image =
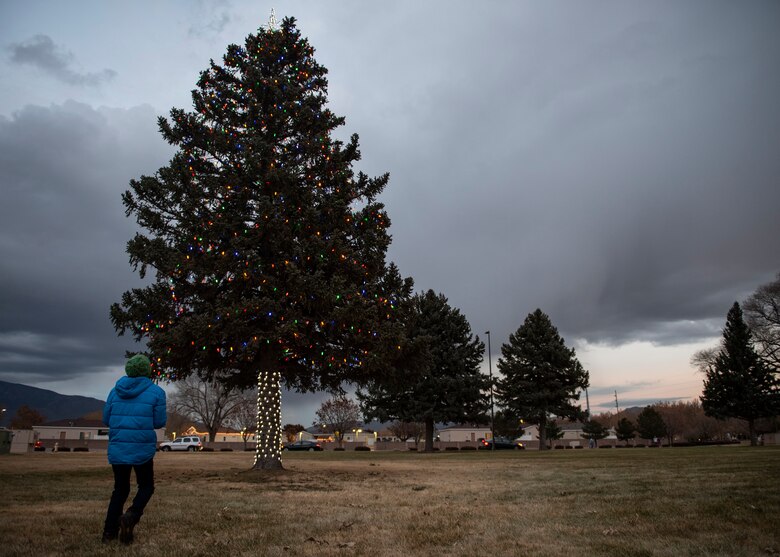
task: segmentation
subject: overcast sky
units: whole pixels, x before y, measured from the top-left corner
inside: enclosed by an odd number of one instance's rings
[[[341,134],[359,133],[363,158],[356,170],[392,176],[383,198],[392,220],[390,257],[419,289],[440,291],[467,316],[476,335],[490,330],[494,365],[502,345],[537,306],[547,313],[591,375],[590,402],[594,410],[623,407],[699,396],[702,379],[688,363],[693,351],[716,343],[729,307],[780,272],[780,3],[775,1],[563,2],[262,2],[137,1],[133,2],[0,0],[0,379],[103,399],[123,369],[124,350],[137,348],[130,338],[117,337],[109,320],[108,307],[137,282],[124,249],[134,224],[125,217],[120,197],[130,179],[153,173],[173,155],[156,130],[156,117],[175,107],[188,109],[199,71],[266,22],[272,6],[278,17],[294,16],[329,73],[330,108],[347,119]],[[310,425],[321,396],[284,395],[282,420]]]

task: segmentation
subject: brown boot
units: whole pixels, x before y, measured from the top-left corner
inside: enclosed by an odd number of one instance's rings
[[[115,532],[106,532],[104,531],[102,535],[102,543],[107,544],[112,542],[116,540],[118,536],[119,535]]]
[[[120,518],[120,524],[119,541],[124,544],[131,544],[133,541],[133,529],[139,520],[134,513],[128,510]]]

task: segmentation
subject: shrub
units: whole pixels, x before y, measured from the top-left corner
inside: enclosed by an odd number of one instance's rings
[[[371,450],[370,447],[366,446],[357,446],[353,449],[356,451],[369,451]]]
[[[610,445],[601,445],[597,448],[602,449],[610,449],[613,447]]]
[[[343,451],[347,450],[343,447],[337,447],[332,450],[336,451]]]
[[[34,450],[36,452],[45,452],[46,450],[46,448],[44,447],[34,447],[33,451]]]
[[[474,446],[468,445],[466,446],[464,446],[459,450],[475,451],[478,449]]]
[[[445,451],[457,451],[460,449],[457,447],[449,446],[445,448]]]
[[[201,451],[204,452],[213,452],[214,450],[214,448],[210,447],[202,447]]]
[[[70,447],[58,447],[57,450],[57,452],[69,452],[71,451]]]
[[[557,445],[553,447],[555,448],[553,449],[558,450],[563,450],[565,447],[562,445]]]
[[[220,451],[223,452],[233,452],[233,449],[231,448],[221,448]]]
[[[73,447],[73,452],[89,452],[89,451],[88,447],[75,447],[74,449]]]
[[[410,446],[408,449],[410,451],[417,451],[417,447]]]

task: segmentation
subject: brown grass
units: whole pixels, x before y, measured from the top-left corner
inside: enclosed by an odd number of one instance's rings
[[[248,471],[252,453],[158,454],[155,461],[157,489],[130,547],[100,544],[102,522],[113,482],[104,454],[35,453],[0,457],[0,522],[3,534],[1,555],[228,555],[309,556],[352,555],[389,556],[464,555],[745,556],[780,555],[780,447],[730,447],[478,453],[322,453],[285,455],[285,472],[261,473]]]

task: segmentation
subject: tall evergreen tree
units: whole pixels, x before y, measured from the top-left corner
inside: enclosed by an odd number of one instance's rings
[[[667,433],[666,425],[660,413],[651,406],[646,406],[637,417],[637,430],[641,438],[649,440],[662,439]]]
[[[110,312],[118,333],[131,332],[137,340],[145,340],[158,374],[172,381],[198,368],[203,379],[217,379],[241,388],[258,385],[258,429],[255,465],[257,469],[281,467],[281,384],[299,390],[338,389],[343,380],[365,380],[386,357],[379,348],[398,344],[391,321],[395,305],[393,288],[407,287],[397,276],[385,277],[385,253],[390,241],[388,216],[376,199],[388,181],[387,174],[373,179],[351,168],[360,158],[357,134],[344,144],[332,135],[345,121],[327,109],[327,70],[316,62],[313,49],[289,17],[277,28],[271,26],[247,37],[243,46],[229,45],[221,65],[214,62],[202,73],[192,94],[194,110],[172,109],[169,119],[158,119],[162,137],[179,149],[168,165],[153,175],[133,180],[122,198],[128,215],[134,215],[144,234],[138,234],[127,244],[131,263],[144,278],[149,267],[156,271],[152,285],[126,292]]]
[[[396,373],[372,382],[366,390],[358,393],[364,415],[368,418],[374,417],[382,421],[394,420],[425,423],[425,451],[433,451],[434,426],[436,422],[483,421],[489,404],[485,391],[489,388],[489,379],[479,372],[485,344],[473,336],[468,322],[458,309],[449,306],[446,296],[429,291],[413,297],[406,332],[410,340],[427,346],[427,356],[401,362],[396,367]]]
[[[501,410],[494,413],[493,427],[496,437],[505,437],[511,439],[515,439],[523,435],[524,429],[523,421],[518,417],[507,411]]]
[[[548,420],[545,426],[545,430],[544,437],[546,440],[548,448],[552,448],[553,442],[563,438],[564,433],[561,427],[553,420]],[[539,437],[541,444],[541,434]]]
[[[572,401],[579,400],[580,392],[589,385],[589,376],[576,358],[574,350],[566,347],[564,342],[546,314],[539,309],[527,316],[523,325],[509,338],[509,342],[501,346],[502,355],[497,366],[503,377],[497,381],[497,398],[500,405],[529,422],[539,425],[540,450],[546,449],[546,426],[550,415],[575,419],[582,415],[582,409]]]
[[[636,428],[632,421],[625,417],[622,417],[618,422],[615,428],[616,436],[618,440],[626,442],[626,445],[628,445],[628,441],[634,439]]]
[[[701,400],[706,414],[720,419],[737,418],[747,421],[752,445],[757,445],[755,419],[772,416],[780,411],[780,391],[777,378],[768,368],[754,349],[750,330],[744,321],[739,303],[735,302],[728,313],[723,335],[723,344],[713,364],[706,372],[703,394]]]

